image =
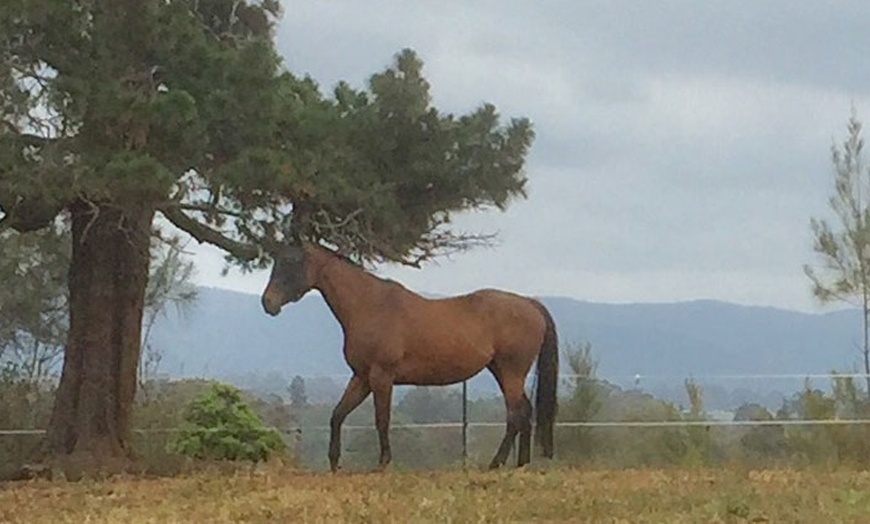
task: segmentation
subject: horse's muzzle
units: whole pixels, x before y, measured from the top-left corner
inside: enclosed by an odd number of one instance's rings
[[[276,302],[278,301],[271,300],[267,297],[264,296],[261,301],[264,311],[271,316],[276,316],[280,313],[281,309],[281,305]]]

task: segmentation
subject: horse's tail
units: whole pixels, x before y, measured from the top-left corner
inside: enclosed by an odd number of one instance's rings
[[[533,300],[534,305],[538,308],[545,320],[545,332],[543,341],[537,361],[535,401],[536,423],[535,433],[544,457],[553,458],[554,452],[554,428],[557,406],[558,363],[559,357],[558,338],[554,321],[550,313],[540,301]]]

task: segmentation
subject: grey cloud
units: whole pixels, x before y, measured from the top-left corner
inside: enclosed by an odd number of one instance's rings
[[[360,86],[371,73],[389,65],[393,54],[405,46],[416,49],[425,61],[436,105],[449,112],[465,112],[486,100],[496,104],[504,117],[529,116],[539,134],[529,160],[530,198],[501,213],[472,214],[457,221],[466,230],[502,232],[498,249],[473,252],[418,272],[386,267],[382,271],[422,290],[445,293],[493,284],[531,293],[557,293],[598,300],[670,300],[707,297],[804,308],[814,307],[800,266],[812,260],[808,222],[812,216],[825,216],[830,183],[830,140],[842,138],[852,102],[861,114],[870,115],[870,62],[865,60],[866,20],[870,20],[870,5],[863,2],[638,1],[556,2],[453,1],[379,2],[330,1],[289,3],[278,33],[279,46],[291,71],[312,74],[326,90],[342,78]],[[224,285],[259,291],[261,280],[238,276]]]
[[[651,75],[674,73],[707,74],[726,74],[733,77],[757,78],[769,81],[837,87],[866,92],[870,66],[863,58],[861,39],[870,11],[870,5],[859,1],[831,3],[813,2],[696,1],[644,2],[618,0],[593,3],[563,3],[551,13],[550,22],[559,26],[561,36],[571,42],[575,51],[589,50],[602,61],[622,69],[638,70]]]

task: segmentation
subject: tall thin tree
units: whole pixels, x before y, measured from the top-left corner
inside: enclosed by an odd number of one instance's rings
[[[864,158],[864,141],[862,137],[862,125],[853,111],[847,129],[847,136],[842,145],[832,144],[831,155],[834,171],[834,191],[828,201],[835,217],[833,222],[815,218],[810,221],[814,238],[813,249],[820,262],[819,266],[804,265],[804,270],[811,281],[813,294],[822,304],[840,301],[855,305],[862,309],[862,342],[861,351],[866,382],[870,395],[870,171],[866,168]]]

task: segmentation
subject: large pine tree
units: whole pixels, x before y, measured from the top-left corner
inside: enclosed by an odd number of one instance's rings
[[[421,62],[411,50],[399,53],[391,67],[373,76],[363,90],[342,83],[326,96],[311,79],[300,78],[283,69],[273,41],[273,27],[281,9],[276,0],[5,0],[0,17],[0,227],[26,232],[44,229],[63,213],[71,222],[72,242],[69,281],[70,320],[63,370],[47,441],[50,456],[92,467],[122,467],[129,459],[130,412],[135,391],[151,236],[168,224],[226,251],[228,259],[245,267],[261,267],[270,260],[262,246],[302,238],[320,242],[364,263],[393,262],[417,265],[434,256],[487,241],[487,237],[451,230],[450,216],[459,211],[489,207],[505,208],[511,198],[524,195],[523,163],[534,134],[525,118],[502,124],[495,109],[489,105],[457,118],[432,108]]]

